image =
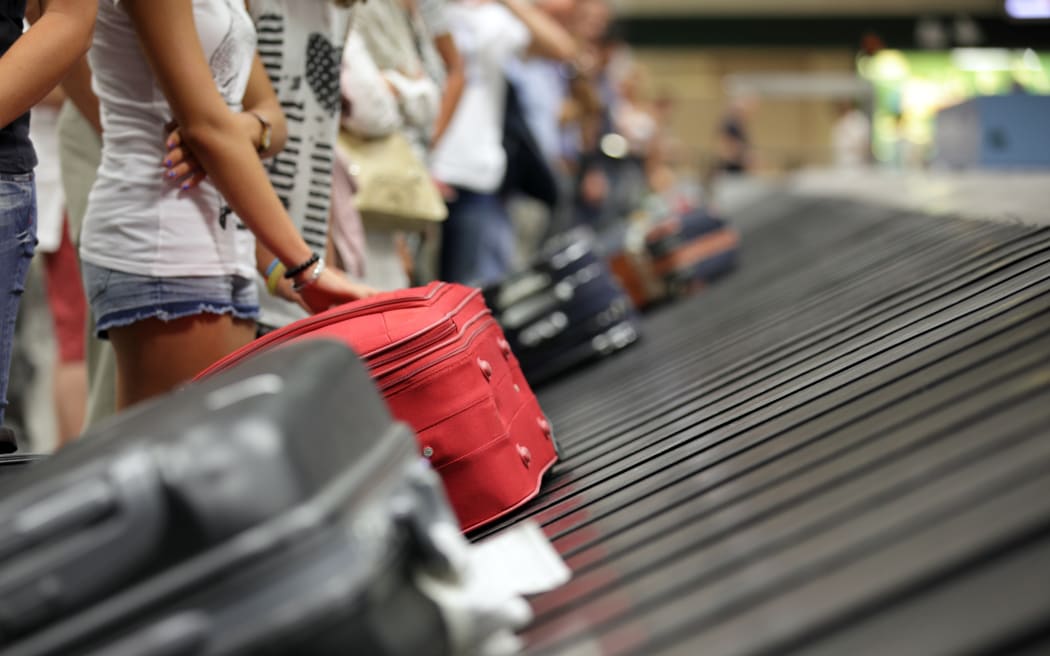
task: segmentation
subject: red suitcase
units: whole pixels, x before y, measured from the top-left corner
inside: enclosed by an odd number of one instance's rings
[[[558,459],[552,430],[480,291],[455,284],[433,283],[425,287],[398,291],[342,306],[274,331],[210,367],[200,377],[210,375],[267,349],[296,340],[321,337],[334,338],[350,345],[367,363],[394,416],[415,428],[422,452],[442,478],[463,530],[467,532],[516,509],[538,494],[543,476]]]

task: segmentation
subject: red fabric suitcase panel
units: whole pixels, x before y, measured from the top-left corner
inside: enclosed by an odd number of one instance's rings
[[[443,478],[450,499],[464,530],[471,530],[508,513],[537,495],[543,476],[557,460],[549,426],[510,349],[478,290],[444,283],[434,283],[426,287],[400,291],[337,308],[275,331],[216,364],[201,376],[221,370],[252,355],[292,341],[325,337],[347,342],[366,361],[394,416],[415,429],[423,452]]]
[[[412,379],[411,383],[385,391],[393,415],[416,427],[423,452],[446,481],[449,496],[465,530],[476,528],[519,507],[538,492],[543,475],[557,461],[549,427],[512,354],[501,347],[502,331],[490,317],[468,340],[469,348],[442,362],[440,367]],[[437,414],[433,409],[443,407],[448,410]],[[448,385],[454,381],[455,387],[451,394]]]

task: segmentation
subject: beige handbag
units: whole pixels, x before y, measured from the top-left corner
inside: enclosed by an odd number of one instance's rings
[[[416,155],[407,139],[398,131],[384,137],[367,140],[342,129],[336,146],[349,163],[349,172],[354,180],[356,189],[354,200],[364,225],[370,228],[390,230],[421,231],[430,225],[444,221],[448,215],[447,206],[425,167]]]

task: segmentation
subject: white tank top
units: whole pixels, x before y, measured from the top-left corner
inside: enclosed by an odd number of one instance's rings
[[[90,197],[81,240],[81,257],[92,264],[134,274],[163,277],[236,274],[248,277],[254,276],[254,240],[237,235],[245,230],[210,180],[189,191],[182,191],[175,182],[164,178],[166,125],[174,116],[140,47],[129,17],[116,0],[104,0],[100,5],[90,56],[94,77],[94,89],[99,98],[104,135],[101,164]],[[193,11],[199,37],[215,81],[229,108],[239,112],[250,73],[256,44],[255,30],[241,0],[193,0]]]

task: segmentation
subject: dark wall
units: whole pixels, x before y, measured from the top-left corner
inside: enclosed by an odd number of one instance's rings
[[[886,47],[910,49],[921,47],[916,40],[917,19],[913,17],[860,16],[838,17],[781,17],[767,18],[720,16],[632,16],[620,20],[619,31],[630,43],[648,47],[761,46],[836,47],[858,48],[866,34],[875,33]],[[979,27],[983,36],[982,47],[1050,49],[1050,23],[1015,22],[999,16],[972,17]],[[946,33],[951,39],[953,17],[939,17]],[[948,47],[958,45],[949,42]]]

